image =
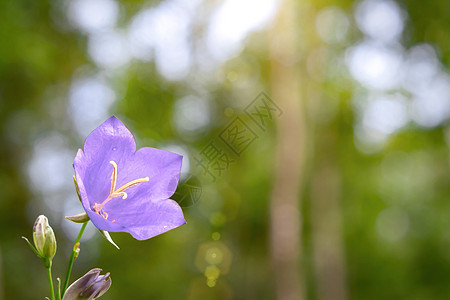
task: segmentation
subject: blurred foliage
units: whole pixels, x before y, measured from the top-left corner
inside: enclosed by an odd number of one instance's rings
[[[355,117],[351,101],[353,91],[360,88],[343,70],[339,75],[317,81],[304,72],[305,90],[316,91],[316,104],[307,103],[308,147],[311,154],[307,162],[302,193],[303,239],[303,254],[299,270],[305,273],[308,299],[318,299],[313,259],[313,230],[311,224],[311,183],[316,172],[323,164],[337,168],[341,184],[339,195],[349,299],[446,299],[450,293],[450,240],[449,129],[447,124],[428,129],[412,125],[390,137],[385,149],[370,155],[360,153],[355,146],[354,127]],[[122,233],[111,234],[122,250],[118,251],[96,233],[93,239],[82,243],[80,256],[74,264],[73,280],[95,266],[111,273],[113,285],[103,299],[275,299],[274,275],[271,271],[269,244],[269,204],[274,175],[275,121],[264,131],[254,128],[259,137],[214,183],[200,173],[202,191],[200,199],[184,209],[187,225],[141,243]],[[34,141],[48,131],[56,131],[66,136],[74,157],[84,138],[77,135],[68,116],[68,94],[72,78],[82,65],[95,70],[86,50],[86,37],[70,27],[59,1],[22,1],[3,1],[0,5],[0,32],[3,41],[0,50],[0,250],[0,299],[42,299],[48,292],[44,269],[19,236],[30,236],[34,218],[41,213],[48,216],[58,240],[58,249],[54,264],[54,276],[63,276],[73,240],[64,235],[62,205],[54,212],[32,190],[26,167],[32,157]],[[193,77],[175,83],[166,81],[157,71],[153,62],[132,62],[127,69],[113,80],[119,96],[109,113],[118,116],[137,137],[138,147],[151,146],[183,145],[191,155],[191,172],[196,170],[194,157],[212,140],[225,149],[218,136],[236,115],[251,123],[242,111],[262,90],[270,94],[270,59],[266,31],[248,36],[244,53],[224,63],[206,86],[213,113],[211,126],[194,139],[185,138],[174,126],[173,113],[175,100],[192,92],[188,83]],[[405,0],[399,3],[408,14],[403,42],[408,46],[421,42],[429,42],[438,50],[439,58],[446,67],[450,68],[450,2],[446,0],[427,1]],[[321,44],[312,25],[317,11],[337,2],[319,0],[299,2],[305,19],[298,30],[305,43],[301,45],[302,57]],[[159,1],[122,1],[123,19],[127,19],[146,5],[156,5]],[[341,53],[361,37],[353,21],[349,38],[341,45],[327,46],[329,51]],[[342,0],[339,4],[351,17],[355,2]],[[208,267],[218,254],[222,256],[217,270]],[[208,286],[208,276],[218,277],[213,288]],[[398,230],[399,225],[408,227],[403,236]],[[388,222],[380,223],[384,215]],[[73,190],[73,202],[77,201]]]

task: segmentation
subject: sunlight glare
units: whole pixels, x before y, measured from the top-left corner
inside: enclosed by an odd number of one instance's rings
[[[192,95],[188,95],[177,100],[174,105],[174,115],[173,119],[175,123],[175,126],[180,135],[181,136],[190,137],[194,137],[203,132],[210,123],[211,121],[209,104],[207,100],[197,96]]]
[[[68,114],[72,119],[72,121],[78,133],[82,136],[86,136],[96,127],[109,117],[109,109],[116,99],[116,95],[114,91],[103,79],[96,77],[83,77],[73,81],[69,93],[69,101]]]
[[[358,26],[367,36],[377,41],[389,43],[397,41],[400,38],[405,25],[405,13],[400,8],[396,2],[389,0],[366,0],[358,5],[355,15]]]
[[[347,51],[346,59],[351,75],[362,84],[369,88],[380,89],[380,90],[394,88],[400,83],[401,77],[401,70],[403,59],[403,50],[400,46],[396,47],[386,47],[378,45],[368,41],[365,41],[353,47],[352,47]]]
[[[78,28],[86,33],[92,33],[115,26],[119,13],[119,4],[114,0],[73,0],[69,3],[68,10],[69,19],[74,27]]]
[[[273,16],[276,10],[277,0],[226,0],[223,4],[218,7],[216,11],[212,14],[206,37],[207,47],[212,58],[218,61],[224,61],[237,54],[242,49],[242,42],[248,33],[257,30],[267,23]]]
[[[450,116],[450,77],[447,73],[437,77],[432,81],[423,89],[423,93],[421,95],[417,95],[413,98],[412,107],[412,119],[421,126],[426,127],[434,127],[447,120]]]
[[[98,32],[89,36],[88,43],[88,52],[94,62],[100,67],[108,69],[108,68],[112,69],[117,68],[124,66],[128,63],[129,59],[129,55],[125,39],[120,33],[113,30],[105,31]]]
[[[405,126],[408,121],[408,116],[407,112],[406,101],[399,96],[398,97],[390,96],[380,96],[370,101],[363,114],[363,120],[362,120],[364,129],[370,131],[376,131],[380,133],[388,135],[393,133],[404,126]]]

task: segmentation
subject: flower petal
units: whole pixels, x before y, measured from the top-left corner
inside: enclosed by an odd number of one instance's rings
[[[85,153],[88,158],[97,160],[107,153],[116,157],[122,157],[134,153],[136,150],[136,144],[133,136],[124,124],[114,116],[112,116],[90,133],[86,139],[84,147]]]
[[[79,299],[79,295],[88,287],[92,284],[99,275],[102,270],[98,268],[94,268],[70,285],[64,294],[63,300],[72,300]]]
[[[139,240],[145,240],[180,226],[186,223],[180,206],[174,201],[170,199],[155,201],[141,201],[137,202],[133,205],[128,206],[120,211],[111,210],[110,218],[116,220],[116,222],[111,224],[123,225],[123,227],[119,230],[112,229],[108,231],[122,231],[130,233],[135,238]]]
[[[114,225],[93,211],[92,208],[95,202],[101,203],[102,200],[96,200],[90,193],[88,197],[88,192],[85,183],[87,182],[89,185],[86,174],[90,170],[91,166],[87,162],[84,152],[80,149],[77,154],[74,161],[75,176],[79,190],[82,204],[84,209],[91,220],[96,227],[102,230],[109,230],[111,226],[107,225]],[[121,227],[116,225],[115,228],[117,232]],[[98,180],[101,181],[100,177]]]
[[[135,197],[144,197],[153,200],[167,199],[172,196],[176,189],[180,176],[182,161],[182,156],[174,153],[153,148],[146,147],[140,149],[131,156],[125,163],[118,165],[118,173],[117,186],[120,186],[135,179],[149,177],[149,181],[135,186],[126,191],[128,194],[128,199]]]
[[[108,291],[111,286],[112,282],[111,278],[109,277],[102,285],[100,289],[98,289],[96,294],[95,294],[93,299],[95,299],[99,298]]]
[[[78,152],[74,162],[75,173],[82,173],[81,178],[87,194],[89,195],[89,200],[91,207],[95,203],[100,203],[108,196],[111,183],[111,175],[113,168],[109,162],[114,160],[118,165],[122,165],[125,161],[136,152],[136,146],[133,135],[129,131],[117,118],[111,117],[92,132],[87,138],[84,147],[84,152]],[[78,185],[81,181],[77,178]]]
[[[100,275],[96,278],[94,283],[87,288],[86,291],[79,295],[83,297],[83,299],[90,300],[99,298],[102,295],[109,289],[112,283],[111,278],[109,278],[109,273],[105,274],[107,275]]]

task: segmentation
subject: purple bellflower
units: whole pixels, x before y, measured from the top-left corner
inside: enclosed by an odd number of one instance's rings
[[[83,207],[93,224],[100,230],[114,232],[128,232],[135,238],[139,240],[145,240],[177,227],[186,223],[181,208],[175,201],[169,199],[175,191],[179,180],[182,161],[182,156],[166,151],[145,147],[136,151],[136,144],[133,136],[120,120],[113,116],[107,120],[93,131],[86,139],[83,150],[79,149],[74,161],[75,177],[78,186]]]
[[[68,287],[67,291],[64,293],[63,300],[87,300],[96,299],[100,297],[107,292],[110,287],[112,283],[111,279],[108,273],[104,275],[100,275],[101,269],[97,268],[91,270]]]

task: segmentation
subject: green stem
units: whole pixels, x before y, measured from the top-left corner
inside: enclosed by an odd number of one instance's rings
[[[83,233],[86,227],[88,222],[84,222],[81,228],[74,245],[69,261],[68,269],[66,275],[63,287],[61,294],[61,298],[63,298],[65,292],[68,286],[69,281],[71,272],[72,270],[73,263],[76,257],[77,253],[77,248],[79,247],[79,243],[81,239]]]
[[[53,284],[51,270],[51,262],[48,266],[47,268],[46,266],[47,274],[48,278],[51,292],[51,299],[54,300],[55,300],[55,297]]]
[[[57,295],[57,300],[61,300],[61,281],[59,277],[57,279],[58,284],[57,286],[57,290],[56,297]]]

